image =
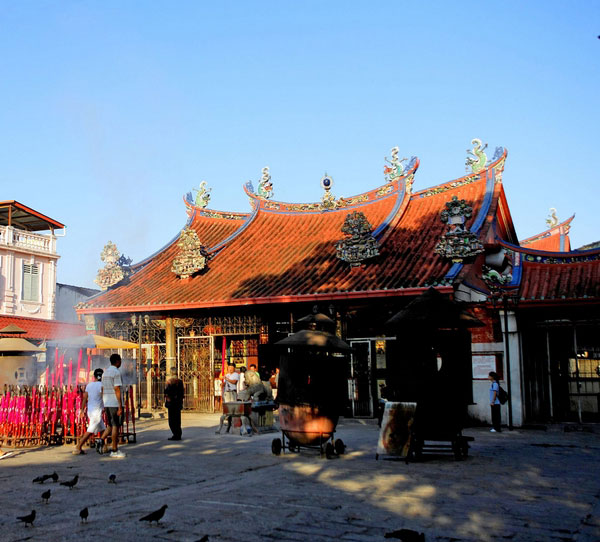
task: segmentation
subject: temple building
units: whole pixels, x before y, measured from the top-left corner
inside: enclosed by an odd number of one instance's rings
[[[249,182],[243,187],[251,203],[247,213],[210,210],[207,183],[184,197],[188,224],[167,246],[135,265],[124,262],[115,245],[109,242],[101,256],[106,265],[95,280],[104,291],[76,307],[88,330],[140,343],[145,358],[143,378],[161,380],[171,366],[176,366],[187,387],[186,409],[214,411],[214,382],[226,361],[240,366],[256,363],[263,374],[275,368],[279,357],[272,344],[298,329],[298,318],[319,310],[336,321],[336,333],[355,348],[347,368],[348,390],[347,415],[373,417],[378,399],[406,347],[386,325],[391,316],[430,288],[465,304],[485,325],[471,330],[468,340],[466,381],[472,401],[469,412],[474,419],[489,421],[488,371],[497,371],[512,396],[502,416],[513,425],[598,415],[598,408],[576,386],[600,355],[599,321],[595,318],[600,300],[600,249],[569,252],[568,223],[551,225],[551,253],[545,246],[519,242],[502,182],[507,152],[499,146],[490,160],[481,141],[476,138],[466,163],[468,174],[424,190],[412,190],[419,164],[416,158],[400,160],[395,147],[384,169],[384,183],[354,197],[336,198],[332,178],[326,175],[321,180],[324,196],[316,203],[275,202],[270,174],[266,167],[256,189]],[[579,343],[553,345],[555,328],[563,335],[576,336]],[[598,376],[586,374],[598,394]]]

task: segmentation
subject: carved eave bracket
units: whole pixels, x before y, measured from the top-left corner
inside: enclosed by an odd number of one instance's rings
[[[207,264],[208,256],[207,251],[200,241],[196,232],[191,227],[186,227],[181,231],[180,238],[177,244],[179,251],[175,257],[172,264],[171,271],[182,279],[186,279],[205,268]]]
[[[465,229],[464,225],[467,219],[471,217],[473,210],[464,200],[459,200],[457,196],[453,196],[451,201],[446,203],[446,209],[442,211],[440,219],[444,223],[448,225],[449,229],[441,236],[440,240],[434,249],[436,253],[446,258],[451,259],[453,263],[462,263],[465,259],[473,257],[484,251],[484,248],[476,235],[470,231]]]
[[[486,265],[482,265],[482,274],[481,278],[492,293],[497,292],[509,285],[512,280],[512,274],[508,272],[502,272],[493,268],[493,267]]]
[[[102,290],[106,290],[119,282],[131,273],[130,268],[131,260],[120,254],[115,244],[110,241],[105,246],[101,254],[101,261],[105,262],[105,267],[99,270],[96,278],[94,282],[99,285]]]
[[[338,258],[348,263],[353,267],[359,266],[366,260],[379,255],[379,245],[372,233],[372,228],[364,214],[364,213],[357,211],[348,214],[341,229],[341,231],[346,237],[336,243],[336,250]]]

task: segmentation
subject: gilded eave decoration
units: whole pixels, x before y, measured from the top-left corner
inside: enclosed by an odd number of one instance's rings
[[[434,250],[438,254],[446,258],[451,259],[453,263],[462,263],[464,259],[470,258],[484,251],[483,246],[475,234],[465,229],[464,225],[467,219],[471,217],[473,210],[464,200],[459,200],[457,196],[453,196],[451,201],[446,203],[446,209],[442,211],[440,219],[444,223],[448,225],[449,229],[442,235],[440,240]]]
[[[346,237],[336,243],[337,257],[342,260],[350,264],[352,267],[361,265],[364,260],[380,255],[378,243],[372,234],[372,228],[364,214],[364,213],[357,211],[348,214],[341,229]]]
[[[94,282],[99,285],[102,290],[106,290],[117,283],[130,274],[130,268],[131,260],[120,254],[115,244],[109,241],[104,247],[101,253],[101,261],[105,262],[105,267],[99,270],[96,278]]]
[[[179,251],[175,257],[172,264],[171,271],[181,278],[186,279],[205,268],[207,263],[208,255],[205,248],[200,241],[196,232],[192,228],[186,227],[181,231],[180,238],[177,244]]]

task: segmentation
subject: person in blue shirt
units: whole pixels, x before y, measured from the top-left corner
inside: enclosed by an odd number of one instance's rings
[[[491,381],[491,386],[489,391],[490,395],[490,400],[492,423],[492,428],[489,432],[501,432],[501,404],[498,397],[499,387],[499,378],[496,372],[493,371],[489,373],[488,379]]]

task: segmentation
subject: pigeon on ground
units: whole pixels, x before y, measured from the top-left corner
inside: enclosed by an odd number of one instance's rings
[[[36,477],[32,481],[32,483],[38,483],[42,484],[47,480],[51,478],[51,475],[44,475]]]
[[[52,478],[53,482],[53,483],[57,482],[59,478],[57,473],[54,471],[50,477]]]
[[[77,484],[78,480],[78,475],[75,475],[75,476],[72,480],[68,481],[60,482],[60,486],[61,485],[68,487],[71,489]]]
[[[41,498],[46,502],[44,503],[48,503],[49,499],[51,495],[51,491],[49,488],[48,490],[44,492],[41,494]]]
[[[195,542],[208,542],[209,540],[209,535],[204,535],[202,538]]]
[[[400,529],[387,533],[383,536],[386,538],[396,538],[404,542],[425,542],[425,534],[409,529]]]
[[[150,524],[152,521],[156,521],[158,526],[159,520],[163,517],[168,505],[163,505],[161,508],[139,519],[141,520],[138,521],[148,521]]]
[[[17,517],[16,519],[22,522],[27,526],[29,524],[33,525],[36,515],[36,511],[32,510],[31,514],[24,516]]]
[[[112,473],[111,473],[108,478],[108,482],[116,484],[116,474]]]
[[[89,517],[89,512],[87,507],[85,507],[85,508],[81,510],[79,514],[81,519],[81,523],[87,523],[88,515]]]

